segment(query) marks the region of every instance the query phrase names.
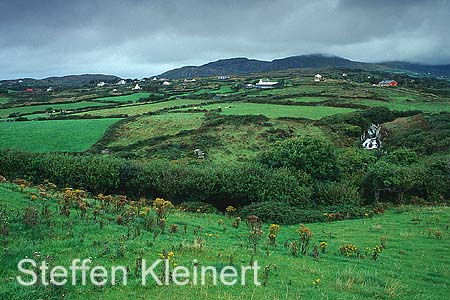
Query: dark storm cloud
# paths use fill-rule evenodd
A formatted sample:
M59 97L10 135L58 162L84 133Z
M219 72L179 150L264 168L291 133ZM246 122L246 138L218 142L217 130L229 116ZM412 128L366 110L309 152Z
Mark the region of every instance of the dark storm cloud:
M450 37L446 32L450 22L450 0L424 1L381 1L327 0L303 1L297 0L223 1L189 0L180 1L162 0L149 1L139 0L122 0L100 1L92 0L68 1L56 0L44 1L30 0L8 1L0 0L0 78L57 75L93 72L111 73L123 76L149 76L171 68L187 64L198 64L225 57L242 56L263 59L271 59L285 56L320 52L339 55L352 59L365 61L404 60L427 63L450 63Z

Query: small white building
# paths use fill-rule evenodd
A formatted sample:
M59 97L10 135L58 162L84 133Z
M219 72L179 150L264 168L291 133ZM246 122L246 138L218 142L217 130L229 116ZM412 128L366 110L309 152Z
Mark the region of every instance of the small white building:
M153 77L152 79L153 81L157 81L158 80L157 77Z
M123 79L121 80L116 84L119 85L126 85L126 81Z
M258 83L255 84L256 89L257 88L260 88L265 89L272 88L276 87L279 83L274 81L273 82L268 79L260 79Z
M316 82L319 82L324 80L323 76L319 74L316 74L314 78L315 83Z
M171 83L167 81L164 81L162 84L162 85L167 86L169 86Z
M112 92L115 93L119 91L117 89L113 89Z
M97 87L102 87L106 85L106 83L102 81L102 82L97 83Z
M142 88L138 85L140 84L136 84L134 88L131 90L142 90Z
M53 90L53 88L51 87L49 87L45 90L48 92L52 92Z
M191 82L196 82L196 79L186 79L188 78L184 79L185 84L186 83Z

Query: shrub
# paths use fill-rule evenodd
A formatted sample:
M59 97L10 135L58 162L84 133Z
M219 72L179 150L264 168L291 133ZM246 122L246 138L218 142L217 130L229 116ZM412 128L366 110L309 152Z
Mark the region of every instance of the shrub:
M336 152L333 146L324 140L307 137L294 140L288 140L274 145L271 150L261 154L259 158L260 162L270 167L278 168L283 167L303 171L319 180L328 179L332 180L338 178L338 170L336 166L337 162Z
M357 186L354 186L347 182L319 182L314 185L313 202L317 205L325 206L336 205L352 205L359 206L361 198Z

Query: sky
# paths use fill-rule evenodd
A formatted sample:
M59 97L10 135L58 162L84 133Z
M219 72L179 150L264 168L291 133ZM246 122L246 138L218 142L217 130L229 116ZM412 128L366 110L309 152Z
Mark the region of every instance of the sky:
M399 60L429 64L450 64L450 0L381 0L377 1L337 0L172 0L46 0L0 0L0 80L27 77L40 78L73 74L96 73L111 74L126 78L141 78L159 74L167 70L187 65L198 65L224 58L241 57L269 60L295 55L318 53L335 55L358 61L373 62Z

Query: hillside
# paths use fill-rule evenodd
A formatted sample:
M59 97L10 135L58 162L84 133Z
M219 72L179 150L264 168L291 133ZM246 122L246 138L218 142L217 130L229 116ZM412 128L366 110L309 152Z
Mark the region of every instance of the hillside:
M98 82L102 81L109 82L116 82L122 78L112 75L96 74L84 74L80 75L70 75L58 77L57 76L49 77L42 79L26 78L22 79L6 80L0 81L1 86L28 86L35 87L58 86L79 86L87 84L93 82Z
M0 204L4 209L0 213L3 236L4 254L1 258L0 298L5 299L111 299L138 298L144 294L157 294L159 299L210 299L214 296L222 299L297 299L300 294L310 299L415 299L444 299L449 282L446 264L449 233L445 230L450 212L448 207L420 207L405 206L391 208L384 213L361 219L308 224L306 229L312 233L311 243L303 255L295 246L300 240L298 232L299 225L281 226L271 244L266 242L270 224L262 224L263 235L253 251L253 244L247 240L249 230L243 219L238 225L234 217L208 213L187 213L182 208L173 210L167 216L166 231L148 221L157 217L151 200L143 200L146 204L128 221L121 225L119 215L134 204L129 200L123 209L105 206L104 202L84 196L69 200L78 203L94 203L82 211L77 203L67 215L62 215L63 205L56 199L66 199L67 195L48 187L22 187L9 183L0 183ZM89 266L105 266L109 271L112 266L128 266L127 286L119 275L116 287L108 280L104 286L95 286L89 281L83 287L79 277L76 287L68 285L62 287L38 285L32 288L20 286L13 278L22 274L17 271L17 258L30 257L38 263L51 259L51 265L70 266L70 257L93 258ZM205 266L213 266L221 269L227 266L238 266L256 260L261 268L257 280L263 285L233 286L213 285L213 276L208 272L204 286L191 283L181 287L171 281L168 286L157 286L148 274L147 286L142 286L140 260L144 259L151 263L159 256L170 253L171 271L175 265L191 267L194 259ZM380 243L384 246L381 253L374 253ZM358 246L353 253L349 248L354 245ZM321 251L314 254L319 244Z
M401 71L418 73L419 74L431 74L435 76L441 76L450 77L450 65L426 65L403 62L366 63L349 60L341 57L318 54L306 55L294 56L270 61L266 61L244 58L237 58L223 59L205 64L200 66L187 66L175 69L163 73L159 76L171 79L215 76L226 75L242 75L263 72L281 71L298 68L321 68L330 67L354 69L371 70Z

